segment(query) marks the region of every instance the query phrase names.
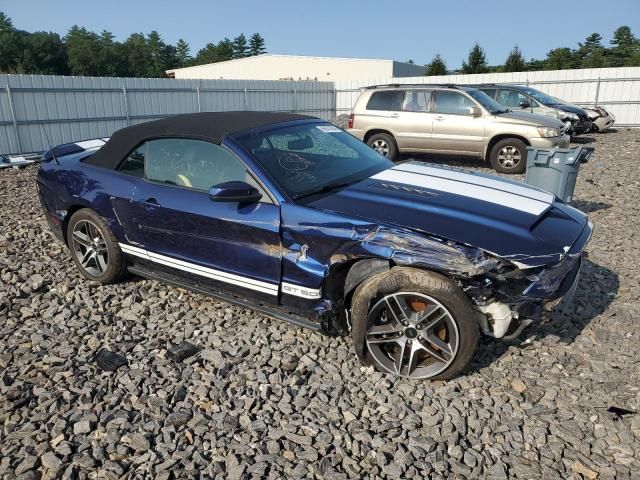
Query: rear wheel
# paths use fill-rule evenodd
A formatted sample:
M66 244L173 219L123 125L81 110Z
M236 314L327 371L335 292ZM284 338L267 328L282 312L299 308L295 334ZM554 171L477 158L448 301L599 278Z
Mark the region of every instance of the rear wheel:
M498 141L492 148L490 154L490 162L492 166L497 172L511 174L521 173L525 171L527 158L527 145L521 140L514 138L508 138Z
M364 282L355 291L352 303L352 336L357 354L363 362L374 365L379 370L399 376L416 379L451 379L467 367L477 347L479 336L479 331L470 301L460 289L443 276L435 273L404 267L399 267L375 276Z
M116 239L102 218L89 209L82 209L73 214L68 224L67 231L67 242L75 263L82 275L89 279L105 284L116 282L125 276L127 265Z
M394 160L397 156L398 152L397 145L394 138L390 135L385 133L377 133L368 138L367 143L368 145L382 155L391 160Z

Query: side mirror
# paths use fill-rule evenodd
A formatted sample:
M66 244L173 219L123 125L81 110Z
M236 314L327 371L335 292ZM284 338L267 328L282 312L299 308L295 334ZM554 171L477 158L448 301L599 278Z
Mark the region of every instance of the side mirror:
M524 100L519 103L520 107L524 109L526 108L530 108L531 105L530 105L529 101L525 100Z
M212 186L209 190L208 194L210 200L217 202L254 203L260 200L262 196L256 188L243 181L229 181Z
M470 107L469 110L470 115L474 117L478 117L482 116L482 112L480 108L476 106L472 106L474 107Z

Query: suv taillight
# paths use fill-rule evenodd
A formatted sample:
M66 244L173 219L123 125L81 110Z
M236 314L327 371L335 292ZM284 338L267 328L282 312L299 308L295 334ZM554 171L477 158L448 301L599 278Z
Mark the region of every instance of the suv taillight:
M351 129L353 128L354 122L354 117L355 119L354 113L352 113L349 115L348 122L348 128Z

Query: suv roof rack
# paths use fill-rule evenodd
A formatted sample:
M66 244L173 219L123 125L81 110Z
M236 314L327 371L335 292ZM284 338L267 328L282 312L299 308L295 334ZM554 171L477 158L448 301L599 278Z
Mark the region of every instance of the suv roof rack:
M372 85L364 87L365 89L388 88L411 87L443 87L447 88L458 89L459 87L458 85L449 83L445 84L437 83L395 83L391 84Z

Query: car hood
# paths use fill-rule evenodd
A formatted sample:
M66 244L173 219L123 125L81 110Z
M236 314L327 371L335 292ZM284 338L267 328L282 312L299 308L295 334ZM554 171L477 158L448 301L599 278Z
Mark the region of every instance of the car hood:
M585 116L587 115L584 109L581 108L577 106L569 104L563 104L552 104L547 106L549 106L566 112L573 113L580 116Z
M306 206L383 224L397 226L475 247L514 263L522 268L553 264L561 260L585 228L587 217L583 213L556 200L552 194L515 181L508 181L499 177L412 161L395 166L339 191L308 202Z
M555 128L561 128L564 124L559 120L553 117L527 112L508 112L495 115L494 118L498 121L505 123L516 124L523 124L548 127Z

